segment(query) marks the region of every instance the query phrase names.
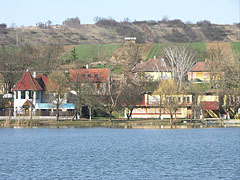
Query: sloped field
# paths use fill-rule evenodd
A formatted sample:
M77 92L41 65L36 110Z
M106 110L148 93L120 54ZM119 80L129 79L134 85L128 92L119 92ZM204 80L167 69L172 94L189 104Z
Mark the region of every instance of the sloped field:
M139 58L146 61L147 60L155 57L159 58L164 57L164 48L168 46L179 45L186 45L197 51L197 60L202 62L205 58L206 51L213 49L220 49L226 58L233 60L234 57L238 59L240 56L240 42L212 42L210 43L198 42L195 43L163 43L153 44L149 43L145 44L136 44L139 48ZM104 61L112 63L122 62L126 61L129 57L130 49L129 45L125 44L95 44L91 45L78 45L76 46L72 45L64 47L65 51L67 53L64 57L64 59L71 59L71 51L75 47L78 59L83 65L89 63L99 61Z
M232 49L235 59L240 61L240 42L231 42L231 45Z
M206 43L206 51L208 51L215 50L216 52L220 51L223 56L223 58L224 58L230 61L233 61L234 59L233 51L231 46L230 42L209 42L211 43Z
M115 49L121 45L119 44L94 44L92 45L81 45L75 46L76 53L77 55L77 59L83 63L84 64L97 61L103 61L110 58L112 55ZM64 59L71 59L71 50L73 50L73 48L65 55Z
M164 48L168 46L179 45L184 45L188 46L194 50L198 51L197 52L197 60L200 61L204 59L204 55L206 48L205 43L199 42L195 42L197 43L174 43L158 44L154 44L151 48L145 60L147 60L155 57L154 56L158 57L157 58L165 56L164 55Z

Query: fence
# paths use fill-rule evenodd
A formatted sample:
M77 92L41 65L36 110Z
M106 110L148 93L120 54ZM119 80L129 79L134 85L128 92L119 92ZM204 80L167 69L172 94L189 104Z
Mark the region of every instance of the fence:
M44 110L37 110L33 116L56 116L57 112L56 111ZM10 115L9 113L11 112L11 116L15 115L14 114L13 109L7 108L0 108L0 116L8 116ZM73 116L75 112L74 110L69 110L67 111L59 111L59 115L62 116ZM17 116L30 116L30 112L25 113L27 112L22 111L20 112L21 111L17 112Z

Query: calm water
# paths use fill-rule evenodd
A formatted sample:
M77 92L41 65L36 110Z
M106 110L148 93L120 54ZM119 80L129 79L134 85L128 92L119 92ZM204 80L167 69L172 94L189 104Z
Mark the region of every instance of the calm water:
M0 179L14 180L17 179L62 179L66 180L77 179L136 179L182 179L207 180L224 179L228 180L233 179L240 179L240 128L212 129L195 129L173 130L151 130L117 129L106 129L102 128L84 129L71 128L67 129L60 129L40 128L38 129L0 129Z

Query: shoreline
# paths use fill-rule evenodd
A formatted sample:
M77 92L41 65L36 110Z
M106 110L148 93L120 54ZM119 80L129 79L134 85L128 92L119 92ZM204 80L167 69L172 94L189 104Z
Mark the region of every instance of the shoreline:
M149 119L145 120L114 120L110 121L105 119L98 120L94 119L92 120L76 120L72 121L68 120L61 120L58 122L54 120L22 120L0 121L0 128L46 128L50 127L61 128L73 128L71 127L80 128L93 128L98 127L107 128L111 128L134 129L185 129L206 128L223 128L240 127L240 120L231 120L225 121L221 124L216 121L200 121L200 120L192 122L187 122L177 121L171 126L169 122L165 120L165 121Z

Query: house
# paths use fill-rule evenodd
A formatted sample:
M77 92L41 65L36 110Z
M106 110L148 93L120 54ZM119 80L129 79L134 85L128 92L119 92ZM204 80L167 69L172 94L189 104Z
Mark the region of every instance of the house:
M104 95L108 93L109 92L108 89L110 85L110 70L108 69L71 69L70 72L70 79L73 81L78 82L82 85L88 86L92 91L93 89L94 94L100 95Z
M171 68L167 65L165 64L164 59L158 60L160 59L150 59L146 62L142 62L138 64L137 64L133 67L132 72L135 74L140 74L142 73L148 77L151 78L156 81L158 80L167 79L172 79L172 77Z
M215 80L220 79L223 74L223 72L219 72L217 69L218 64L217 64L213 62L197 62L191 69L188 73L188 79L189 81L198 82L207 82L207 83L211 81L211 80Z
M25 115L29 115L31 111L35 111L34 108L37 105L35 104L41 102L41 98L43 89L33 77L31 73L27 70L17 83L15 85L12 90L13 90L14 96L14 115L20 114Z
M168 109L166 104L167 104L168 99L163 99L160 105L160 98L162 98L158 95L148 94L147 93L143 96L143 100L141 104L140 104L135 108L134 109L132 113L132 118L159 118L160 114L162 118L170 118L170 114L169 109ZM175 95L167 97L168 98L175 98L176 100L176 108L177 106L176 114L176 118L191 118L192 113L191 109L192 101L192 95L182 94L180 95Z
M124 38L125 42L126 43L136 43L136 37L126 37Z
M28 116L33 115L55 115L56 111L56 105L48 100L49 98L45 95L54 95L54 89L49 89L51 80L45 76L44 75L40 75L36 77L34 72L34 76L27 70L13 88L14 98L14 114L15 116L20 115ZM60 105L60 111L62 111L61 115L64 115L64 111L66 115L71 115L75 108L73 104L69 103L67 103L67 98L64 98ZM46 91L50 91L50 93L46 93Z

